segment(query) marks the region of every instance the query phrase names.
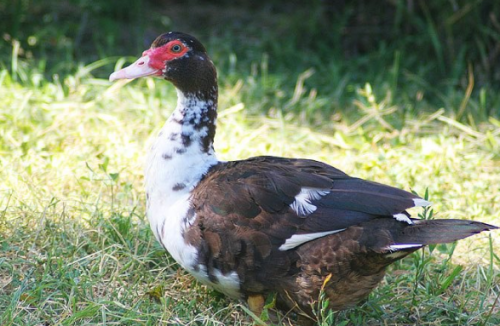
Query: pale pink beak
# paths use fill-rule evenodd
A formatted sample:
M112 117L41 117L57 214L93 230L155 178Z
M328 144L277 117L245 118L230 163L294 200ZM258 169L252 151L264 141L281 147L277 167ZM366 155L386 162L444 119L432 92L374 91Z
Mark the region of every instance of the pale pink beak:
M161 75L161 70L153 68L149 66L150 56L145 55L129 66L114 72L110 75L109 80L110 81L121 79L133 79L146 76L155 75Z

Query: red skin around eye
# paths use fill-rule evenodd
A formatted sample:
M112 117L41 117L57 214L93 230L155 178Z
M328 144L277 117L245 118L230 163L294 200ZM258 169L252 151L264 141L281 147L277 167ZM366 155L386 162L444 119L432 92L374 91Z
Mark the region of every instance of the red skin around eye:
M166 62L183 56L190 49L181 42L177 40L174 40L162 46L144 51L142 56L149 56L150 60L149 62L149 66L155 69L162 70L165 68ZM181 46L181 52L173 52L171 48L175 45Z

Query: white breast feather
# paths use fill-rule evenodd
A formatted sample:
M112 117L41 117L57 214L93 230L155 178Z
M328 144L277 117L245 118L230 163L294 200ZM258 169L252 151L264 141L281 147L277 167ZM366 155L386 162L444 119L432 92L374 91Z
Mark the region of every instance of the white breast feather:
M214 104L186 98L178 91L178 107L166 123L152 147L146 168L145 179L148 202L147 215L156 238L179 264L201 282L233 298L239 298L240 283L238 275L234 270L224 275L219 269L214 269L212 273L218 281L212 282L209 277L205 266L198 264L198 253L195 247L185 242L183 234L191 225L196 216L188 216L190 208L190 192L213 165L219 163L214 152L204 153L200 146L200 139L208 134L208 128L204 127L197 131L190 125L182 125L175 121L183 118L199 123L202 118L201 111L205 106ZM185 147L178 135L183 133L192 135L191 144ZM190 108L183 117L180 109L184 106L186 101L190 101ZM174 191L173 188L180 183L185 187ZM177 149L182 149L186 152L178 153Z

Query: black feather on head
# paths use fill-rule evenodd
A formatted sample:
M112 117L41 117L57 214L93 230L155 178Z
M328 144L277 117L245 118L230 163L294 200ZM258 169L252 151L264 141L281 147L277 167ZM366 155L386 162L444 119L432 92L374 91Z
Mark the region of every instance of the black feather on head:
M190 47L193 51L198 52L207 53L205 48L200 41L199 41L194 37L188 34L180 32L169 32L159 35L154 41L151 46L151 48L157 48L162 46L173 40L179 40L183 42L186 46Z

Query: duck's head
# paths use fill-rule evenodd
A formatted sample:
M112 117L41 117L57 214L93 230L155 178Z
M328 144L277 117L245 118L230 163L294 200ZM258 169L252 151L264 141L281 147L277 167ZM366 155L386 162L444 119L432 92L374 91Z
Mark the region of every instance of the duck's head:
M150 76L155 76L162 77L173 83L175 87L184 93L193 93L211 91L217 88L216 81L216 70L212 62L208 56L205 47L194 37L185 33L175 32L168 32L157 37L148 50L144 51L141 57L131 65L115 72L110 75L109 80L112 81L120 79L132 79Z

